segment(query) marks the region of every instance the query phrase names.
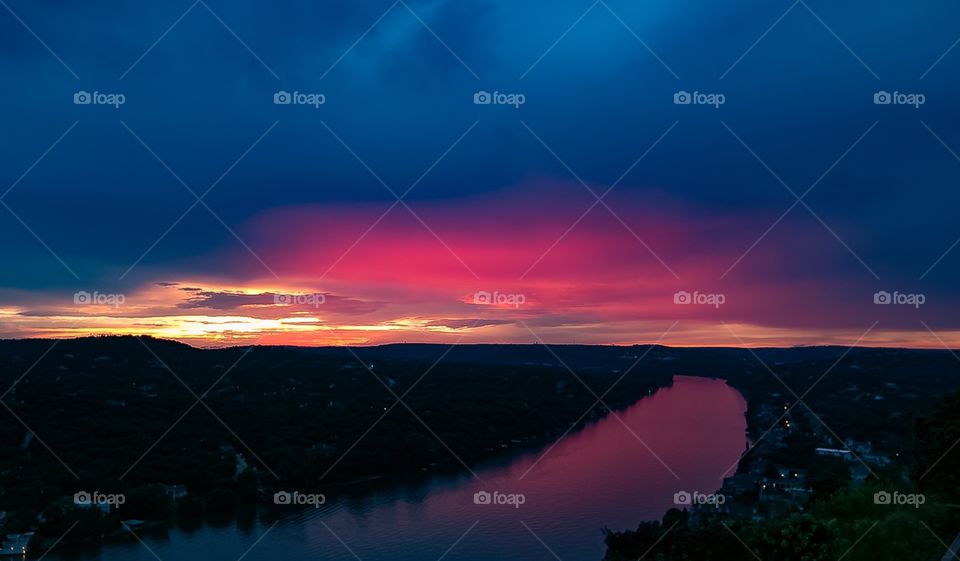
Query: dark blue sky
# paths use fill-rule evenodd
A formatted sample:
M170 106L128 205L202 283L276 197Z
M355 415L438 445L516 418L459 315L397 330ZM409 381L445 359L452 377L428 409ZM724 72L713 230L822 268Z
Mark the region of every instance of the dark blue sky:
M955 331L960 250L942 257L960 236L957 219L960 137L958 114L960 7L956 2L763 2L483 1L222 2L83 2L6 0L0 12L0 64L2 72L0 191L9 210L0 208L0 306L29 312L55 294L92 290L135 292L156 282L220 276L248 285L265 273L273 251L258 224L286 209L320 209L340 216L354 209L387 208L396 199L375 176L400 194L437 162L405 198L413 210L443 207L469 227L472 200L509 200L514 192L532 193L537 202L492 222L508 231L517 224L553 215L556 239L572 221L563 209L585 209L595 200L573 174L599 192L620 180L607 199L637 232L651 216L690 231L689 225L719 220L730 227L700 241L726 259L696 268L700 277L741 286L764 274L763 285L812 285L925 293L928 325ZM760 242L753 266L724 273L795 201L816 181L815 189ZM273 103L277 90L322 93L327 102L319 108ZM523 107L474 105L477 90L522 93ZM74 104L75 91L123 93L122 107ZM922 107L874 104L877 91L924 94ZM723 106L675 105L675 92L722 93ZM200 195L236 163L204 200L160 239L196 199L166 168ZM771 318L746 312L730 321L769 325ZM897 329L918 328L916 318L896 317ZM665 243L663 261L686 259ZM656 147L621 179L621 175L656 141ZM316 274L278 271L275 279ZM823 328L838 326L836 318L824 316ZM767 253L796 257L771 262ZM68 128L70 132L37 162Z

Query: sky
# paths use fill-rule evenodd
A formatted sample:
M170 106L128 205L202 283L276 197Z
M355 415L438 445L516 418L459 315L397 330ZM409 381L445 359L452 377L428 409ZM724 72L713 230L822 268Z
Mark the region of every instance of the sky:
M861 5L813 0L736 2L585 0L373 0L266 3L243 0L152 1L135 3L4 0L0 3L0 151L0 339L145 333L208 347L239 344L362 345L401 342L573 343L767 346L837 344L925 347L960 347L959 246L960 122L956 105L960 83L960 4L945 0Z

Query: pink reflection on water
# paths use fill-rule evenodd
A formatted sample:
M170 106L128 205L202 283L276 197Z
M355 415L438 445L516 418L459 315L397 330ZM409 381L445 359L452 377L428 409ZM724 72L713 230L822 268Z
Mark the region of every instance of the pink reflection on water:
M476 526L459 542L457 559L478 560L506 558L552 558L540 539L567 560L602 558L603 551L601 527L618 530L634 528L642 521L659 519L672 506L676 491L711 493L721 486L724 472L734 465L745 448L745 400L722 380L677 376L672 385L620 412L567 435L553 448L523 455L506 464L499 463L477 469L480 482L471 477L435 481L412 493L391 493L361 508L336 508L306 522L306 535L316 554L337 544L320 519L349 543L354 543L360 558L401 560L440 555L476 522ZM510 505L473 504L476 491L522 494L525 502L517 508Z

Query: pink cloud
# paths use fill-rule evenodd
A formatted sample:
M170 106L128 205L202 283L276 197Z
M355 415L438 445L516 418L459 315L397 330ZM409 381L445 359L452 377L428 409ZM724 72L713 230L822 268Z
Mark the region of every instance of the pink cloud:
M799 344L854 343L876 320L881 320L865 343L936 346L940 343L920 324L920 309L873 304L874 282L852 259L829 233L788 219L757 243L777 216L720 215L669 203L664 197L645 199L614 192L606 200L614 215L577 184L540 181L499 194L410 203L413 213L400 204L358 203L280 208L263 213L242 229L242 236L279 276L269 275L243 248L210 254L211 261L224 265L220 274L161 280L131 290L122 309L73 307L68 295L20 294L17 308L0 309L19 332L29 335L65 335L105 332L144 332L204 344L227 344L232 341L296 344L366 344L408 341L528 342L535 341L626 344L656 341L679 320L663 343L680 345ZM946 340L960 340L948 305L923 309L923 317ZM277 297L293 295L319 296L322 300L279 302ZM676 304L678 291L703 303Z

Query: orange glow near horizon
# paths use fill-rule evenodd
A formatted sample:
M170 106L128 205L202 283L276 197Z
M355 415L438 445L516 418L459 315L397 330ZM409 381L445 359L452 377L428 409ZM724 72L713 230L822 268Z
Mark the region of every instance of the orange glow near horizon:
M307 313L282 306L255 305L255 311L277 317L259 317L252 315L200 313L196 314L158 314L158 303L155 299L144 305L118 308L91 306L87 313L78 313L74 308L59 315L53 311L38 317L22 315L23 309L0 307L0 320L19 331L18 338L72 338L100 335L146 335L179 341L199 347L220 347L252 344L308 346L364 346L403 342L448 344L461 343L520 343L641 345L654 343L677 347L781 347L824 345L847 345L936 349L960 347L960 331L931 332L876 328L867 335L850 329L821 329L779 328L740 323L729 324L699 320L681 321L672 327L673 321L628 321L605 325L602 332L596 333L582 327L523 326L530 319L518 314L503 324L470 326L437 325L438 319L406 316L361 323L354 321L337 321L320 313ZM265 290L247 288L235 294L259 295ZM166 312L178 309L173 301Z
M704 217L672 208L655 212L636 201L617 205L624 222L635 226L629 230L599 213L582 215L582 204L557 195L551 214L533 213L545 193L563 191L563 184L548 184L537 189L467 201L419 202L416 214L431 227L400 211L387 215L376 205L271 208L249 223L244 233L270 265L270 276L240 248L210 255L218 273L156 278L156 269L128 282L121 300L87 288L81 302L71 293L0 291L0 338L73 337L107 334L145 334L207 347L257 343L308 346L402 343L531 343L628 345L658 343L675 346L774 347L836 345L930 348L960 347L960 336L949 295L930 295L926 306L875 305L874 293L895 286L875 286L859 272L832 278L797 270L794 257L777 245L790 242L789 225L782 226L788 242L772 237L741 261L737 259L765 224L727 216ZM848 257L830 236L805 245L803 250L837 262ZM679 294L722 297L721 303L676 301ZM470 212L469 228L461 218Z

